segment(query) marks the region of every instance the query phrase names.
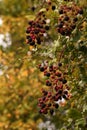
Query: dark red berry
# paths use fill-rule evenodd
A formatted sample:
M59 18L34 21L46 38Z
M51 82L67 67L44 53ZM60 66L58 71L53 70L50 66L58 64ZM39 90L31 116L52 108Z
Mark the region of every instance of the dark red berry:
M44 102L46 98L46 97L45 95L42 99Z
M56 86L55 87L56 92L60 89L58 88L60 87Z
M42 110L39 110L39 113L42 114Z
M59 97L57 94L54 99L54 101L58 101Z
M42 113L47 114L48 113L47 110L43 110L45 111Z
M49 67L49 71L53 71L53 66L51 64Z
M48 4L51 5L51 2L49 0Z

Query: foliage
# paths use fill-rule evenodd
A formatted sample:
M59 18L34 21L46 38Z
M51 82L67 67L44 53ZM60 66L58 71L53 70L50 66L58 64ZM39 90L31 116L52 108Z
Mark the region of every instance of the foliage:
M56 5L56 11L52 10L52 6L50 4L48 13L47 10L48 6L45 0L20 0L22 1L14 0L15 1L8 0L2 0L0 3L0 17L2 18L3 22L2 26L0 26L0 33L4 35L9 32L11 40L12 45L6 48L0 47L0 90L1 88L0 95L1 95L0 102L0 129L3 130L38 130L38 124L42 122L48 121L50 120L55 126L57 130L86 130L87 126L87 70L86 72L87 66L87 8L87 1L85 0L82 1L78 0L72 0L70 2L66 0L52 0L52 5ZM50 63L49 64L61 62L64 65L63 70L68 72L67 82L70 87L70 93L72 94L72 98L70 98L64 106L60 106L55 112L54 116L39 114L38 112L39 110L37 101L41 94L41 88L47 88L45 84L46 79L43 75L38 68L38 64L42 64L41 63L46 60ZM60 16L58 12L60 6L67 4L68 6L73 3L71 2L75 1L78 6L83 8L83 14L77 22L76 28L73 30L69 36L64 35L64 36L57 32L56 25ZM46 18L51 20L50 28L47 32L48 36L40 45L31 46L25 42L26 36L25 32L28 25L28 21L33 20L38 16L37 13L43 11L46 16ZM3 41L6 41L5 36Z

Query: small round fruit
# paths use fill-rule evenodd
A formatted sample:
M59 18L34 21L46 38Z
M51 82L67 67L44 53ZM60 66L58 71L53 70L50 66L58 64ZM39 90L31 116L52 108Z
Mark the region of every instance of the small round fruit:
M33 41L29 43L32 47L33 46L35 45L35 41Z
M59 12L59 14L63 14L63 10L60 9Z
M40 71L43 72L44 71L44 67L40 67Z
M61 67L62 65L62 63L58 63L58 66Z
M69 17L67 16L65 16L64 20L67 21L69 20Z
M55 10L56 8L54 4L52 7L52 10Z
M79 14L83 14L83 9L80 9L78 12Z
M53 109L50 109L50 114L53 115L54 111Z
M49 30L49 26L45 26L45 29L48 30Z
M55 108L58 108L59 106L56 102L54 105Z

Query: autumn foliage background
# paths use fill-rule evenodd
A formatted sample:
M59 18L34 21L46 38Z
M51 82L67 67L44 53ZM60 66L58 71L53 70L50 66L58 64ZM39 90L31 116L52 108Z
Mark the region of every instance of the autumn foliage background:
M2 25L0 25L0 34L4 35L2 44L0 47L0 130L40 130L38 129L45 130L50 130L45 127L42 129L38 127L42 122L47 123L45 122L50 121L50 127L52 123L56 128L52 130L87 130L87 0L74 0L77 4L83 8L84 12L82 21L79 21L80 29L77 28L73 33L71 37L67 41L67 38L58 34L52 30L48 33L51 35L52 41L48 39L48 43L45 47L43 43L42 45L38 46L37 50L32 51L32 47L26 44L26 29L28 25L28 21L34 19L36 15L39 10L44 10L45 5L41 5L45 2L41 0L20 0L22 1L14 0L2 0L0 3L0 17L3 21ZM68 64L69 68L69 72L68 79L70 87L70 90L72 94L72 98L69 100L65 106L59 108L54 116L46 115L45 116L38 113L39 109L37 103L38 99L41 95L41 88L46 87L44 82L44 78L42 73L38 70L37 65L44 60L48 60L50 62L57 61L60 56L62 50L63 56L61 60L64 64ZM57 3L62 4L69 3L59 0L53 0L52 3L55 4ZM50 13L48 13L48 18L52 19L56 17L54 12L50 17ZM11 44L5 47L4 44L10 43ZM35 6L35 10L33 12L32 7ZM65 49L65 44L67 44L66 48L63 53L64 47ZM51 47L51 41L54 44ZM10 40L7 40L7 36L8 36ZM57 19L54 19L54 24Z

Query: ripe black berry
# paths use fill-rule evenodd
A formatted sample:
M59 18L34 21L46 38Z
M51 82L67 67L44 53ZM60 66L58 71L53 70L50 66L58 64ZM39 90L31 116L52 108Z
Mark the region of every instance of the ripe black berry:
M29 39L30 38L29 34L27 37L26 35L26 39Z
M46 22L47 21L43 20L43 24L46 24Z
M41 45L39 44L41 44L41 40L39 39L37 39L37 44Z
M45 75L48 77L50 77L50 73L48 71Z
M51 86L53 84L49 81L47 81L46 84L47 86Z
M62 65L62 63L58 63L58 66L61 67Z
M29 32L30 34L30 30L26 30L27 35Z
M77 17L72 20L75 22L79 21L78 20L78 18Z
M79 14L83 14L83 9L80 9L78 12Z
M31 46L35 45L35 42L33 41L29 43Z
M61 73L57 72L59 73L56 73L56 76L61 77Z
M31 25L32 25L33 21L29 21L28 24Z
M57 98L61 100L63 98L60 96Z
M64 35L65 35L65 31L61 31L61 34Z
M64 91L64 95L65 93L67 96L68 92L69 91Z
M40 67L40 71L43 72L44 71L44 67Z
M28 40L28 42L32 42L32 39L29 35ZM34 43L33 42L33 44L34 44Z
M69 17L67 16L65 16L64 20L67 21L69 20Z
M34 33L37 34L39 33L39 30L35 30Z
M53 115L54 111L53 109L50 109L50 114Z
M63 95L63 98L66 99L66 95Z
M58 108L60 106L56 103L54 104L55 108Z
M67 83L67 81L68 80L64 79L62 80L63 84Z
M45 29L48 30L49 30L49 26L45 26Z
M46 106L46 104L43 104L42 103L41 108L45 108Z
M51 103L50 103L46 106L50 107L51 105Z
M63 14L63 10L59 10L59 14Z
M63 23L61 21L58 25L59 28L62 28L63 27Z
M58 94L62 94L62 90L60 89L58 92Z
M52 7L52 10L55 10L56 8L54 4Z
M67 30L66 28L65 33L68 37L71 33L71 30Z
M75 29L76 25L74 24L70 27L73 29Z
M48 93L48 92L44 90L42 91L44 95L45 97Z
M33 11L35 11L35 7L34 6L30 9Z

